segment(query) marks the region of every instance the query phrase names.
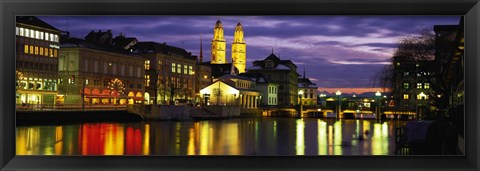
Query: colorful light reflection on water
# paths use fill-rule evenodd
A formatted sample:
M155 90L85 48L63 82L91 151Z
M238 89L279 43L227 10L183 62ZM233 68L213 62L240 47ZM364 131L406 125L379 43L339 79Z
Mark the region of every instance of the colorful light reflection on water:
M308 118L304 119L284 118L259 118L257 119L243 119L216 121L155 122L127 123L88 123L69 125L43 126L27 126L17 127L16 144L16 155L270 155L274 156L283 155L394 155L394 127L403 123L396 121L379 122L372 120L327 120Z

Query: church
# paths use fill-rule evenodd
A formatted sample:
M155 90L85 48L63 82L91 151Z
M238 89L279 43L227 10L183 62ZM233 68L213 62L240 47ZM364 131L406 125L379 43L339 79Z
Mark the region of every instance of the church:
M244 40L244 35L242 26L240 22L237 23L234 34L234 39L232 43L231 54L231 61L227 61L226 56L226 42L224 36L224 31L222 23L219 18L215 24L214 31L214 35L211 44L211 58L210 65L212 69L212 76L215 78L221 77L225 74L237 74L246 72L246 44Z

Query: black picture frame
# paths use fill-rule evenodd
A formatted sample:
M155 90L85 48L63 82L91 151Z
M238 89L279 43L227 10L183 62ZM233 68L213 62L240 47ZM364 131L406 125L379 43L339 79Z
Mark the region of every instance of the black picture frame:
M480 4L478 0L326 0L264 0L260 1L246 0L233 0L229 1L215 0L198 1L192 0L154 0L106 0L102 1L94 0L1 0L0 5L1 24L0 41L1 63L0 106L1 111L0 130L0 168L4 170L31 170L35 169L52 170L106 170L232 170L353 170L480 170L479 127L479 95L478 89L479 73L479 59ZM15 90L14 86L15 60L15 15L465 15L465 90L465 127L465 156L289 156L273 157L251 156L109 156L104 157L78 156L15 156Z

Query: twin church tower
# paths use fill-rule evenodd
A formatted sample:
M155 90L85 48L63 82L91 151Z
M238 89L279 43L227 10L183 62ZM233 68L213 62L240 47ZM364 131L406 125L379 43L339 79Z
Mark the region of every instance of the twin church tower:
M237 68L239 73L244 73L246 68L246 44L244 40L244 37L242 25L238 22L235 29L234 35L234 39L232 43L232 48L231 54L233 66ZM218 19L215 25L214 30L214 35L213 39L211 43L211 64L224 64L228 63L226 59L226 44L224 36L224 32L222 22Z

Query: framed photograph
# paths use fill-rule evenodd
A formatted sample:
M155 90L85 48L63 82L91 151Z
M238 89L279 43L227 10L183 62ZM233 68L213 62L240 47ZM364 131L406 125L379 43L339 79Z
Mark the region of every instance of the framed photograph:
M393 169L398 170L479 170L478 140L478 77L479 5L477 0L459 2L451 1L393 1L386 2L352 1L332 2L328 1L232 2L210 1L205 2L183 1L121 1L87 2L73 0L62 2L24 1L2 2L2 85L1 149L0 164L2 169L11 170L59 169L64 170L213 170L258 170L262 169L309 170Z

